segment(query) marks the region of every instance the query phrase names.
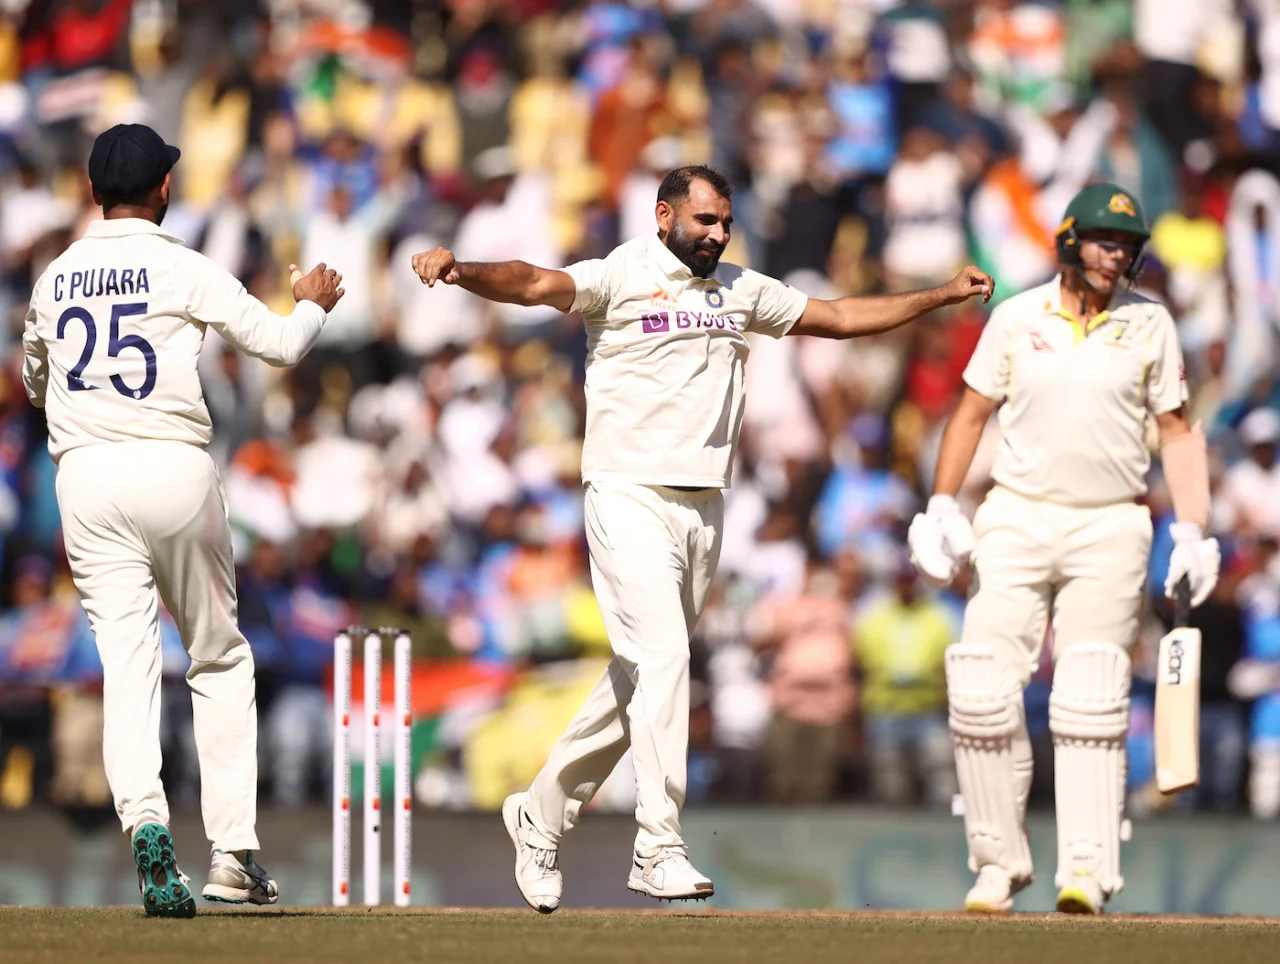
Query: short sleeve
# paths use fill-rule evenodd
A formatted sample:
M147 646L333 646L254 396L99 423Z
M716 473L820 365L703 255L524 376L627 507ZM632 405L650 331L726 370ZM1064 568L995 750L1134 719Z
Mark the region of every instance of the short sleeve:
M987 398L999 402L1006 398L1009 384L1010 362L1010 321L1007 313L1002 306L994 311L984 328L963 375L965 385Z
M575 286L575 295L570 311L580 313L588 317L600 317L606 312L617 285L618 268L621 260L617 250L605 259L590 259L577 262L562 269L573 279Z
M1155 416L1177 410L1188 401L1189 394L1181 350L1172 318L1163 306L1156 306L1155 325L1151 340L1146 391L1148 408Z
M799 319L804 312L808 302L808 296L793 287L768 276L747 270L744 274L757 284L757 292L754 311L746 330L776 338L784 336Z

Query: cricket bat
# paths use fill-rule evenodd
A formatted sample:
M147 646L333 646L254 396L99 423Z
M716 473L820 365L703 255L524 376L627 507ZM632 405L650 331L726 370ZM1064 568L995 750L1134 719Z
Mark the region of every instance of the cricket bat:
M1199 703L1201 648L1201 631L1189 627L1190 591L1188 580L1184 577L1176 587L1174 628L1162 638L1159 645L1154 727L1156 779L1159 792L1168 794L1196 786L1199 781Z

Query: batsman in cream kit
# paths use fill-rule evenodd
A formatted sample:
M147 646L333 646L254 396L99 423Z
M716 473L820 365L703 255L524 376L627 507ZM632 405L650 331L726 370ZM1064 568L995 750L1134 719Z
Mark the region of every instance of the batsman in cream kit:
M685 798L689 708L689 639L707 602L719 555L723 515L722 488L728 487L743 409L744 367L751 333L774 337L795 333L840 338L884 332L944 305L992 294L991 278L971 267L940 288L881 297L819 301L757 272L720 262L732 225L731 186L716 171L700 166L674 169L658 188L655 234L625 243L606 257L551 271L522 262L463 263L442 247L413 256L413 266L425 284L454 283L490 300L581 312L587 328L589 353L585 387L587 414L581 473L586 487L585 520L593 584L615 656L527 792L514 793L503 805L503 819L514 846L516 884L528 904L546 914L558 908L562 892L558 845L629 746L632 750L637 783L637 831L626 887L660 899L701 899L713 894L713 883L690 863L681 833L680 810Z
M187 651L206 833L214 850L205 898L234 903L275 903L278 887L256 862L257 728L253 658L237 623L237 600L226 502L215 464L205 450L213 431L197 373L197 360L209 327L241 351L277 366L294 365L310 350L341 291L339 274L320 265L305 276L293 268L294 312L282 318L249 294L234 276L160 227L169 202L170 172L180 153L142 125L118 125L96 138L88 166L93 195L105 214L46 269L34 286L25 325L23 381L32 404L45 410L66 554L98 647L104 672L104 764L118 815L133 847L143 905L150 916L191 916L196 910L189 882L177 867L167 826L169 811L160 777L160 598L175 620Z
M1173 320L1162 305L1133 292L1148 234L1138 202L1129 192L1106 183L1088 186L1071 201L1056 235L1061 274L1048 283L1012 297L994 309L964 374L965 393L943 436L932 499L908 530L912 558L923 577L936 585L948 584L970 554L975 574L960 641L946 652L946 681L971 870L978 876L964 903L974 911L1007 911L1034 874L1025 826L1032 760L1022 701L1052 619L1055 666L1049 715L1054 744L1058 837L1057 908L1068 913L1097 913L1123 885L1120 862L1132 649L1137 636L1152 535L1150 512L1137 501L1146 491L1148 421L1157 425L1162 463L1177 518L1166 592L1172 596L1185 581L1191 606L1205 601L1218 579L1219 545L1204 535L1210 505L1204 434L1187 424L1185 378ZM955 500L987 420L997 408L1001 437L992 474L996 484L969 524Z

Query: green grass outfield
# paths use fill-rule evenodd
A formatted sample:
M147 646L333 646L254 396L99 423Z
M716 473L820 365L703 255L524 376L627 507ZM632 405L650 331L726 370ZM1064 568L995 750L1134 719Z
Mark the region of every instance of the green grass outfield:
M1275 961L1280 953L1280 921L1250 918L1122 917L1087 919L1023 914L997 918L952 914L855 912L561 911L546 918L529 911L444 909L312 909L270 908L207 910L202 906L196 920L146 919L140 908L0 908L0 961L9 964L33 962L125 962L129 964L243 961L396 964L415 961L436 964L596 964L715 964L725 962L820 964L878 962L945 962L949 964L1115 964Z

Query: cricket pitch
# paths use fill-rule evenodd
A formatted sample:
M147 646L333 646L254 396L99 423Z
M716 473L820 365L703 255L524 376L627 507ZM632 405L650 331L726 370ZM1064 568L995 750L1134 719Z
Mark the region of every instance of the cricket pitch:
M1137 961L1202 963L1206 960L1273 961L1280 952L1280 919L1123 916L1087 919L1048 915L979 916L959 914L856 912L734 912L678 908L648 912L563 910L545 918L531 911L436 908L353 908L340 910L289 907L209 909L202 905L195 920L147 919L140 908L0 908L0 960L8 964L78 961L136 964L252 960L346 964L490 964L507 961L523 964L652 964L657 961L829 964L880 962L945 962L949 964L1081 964L1133 964Z

